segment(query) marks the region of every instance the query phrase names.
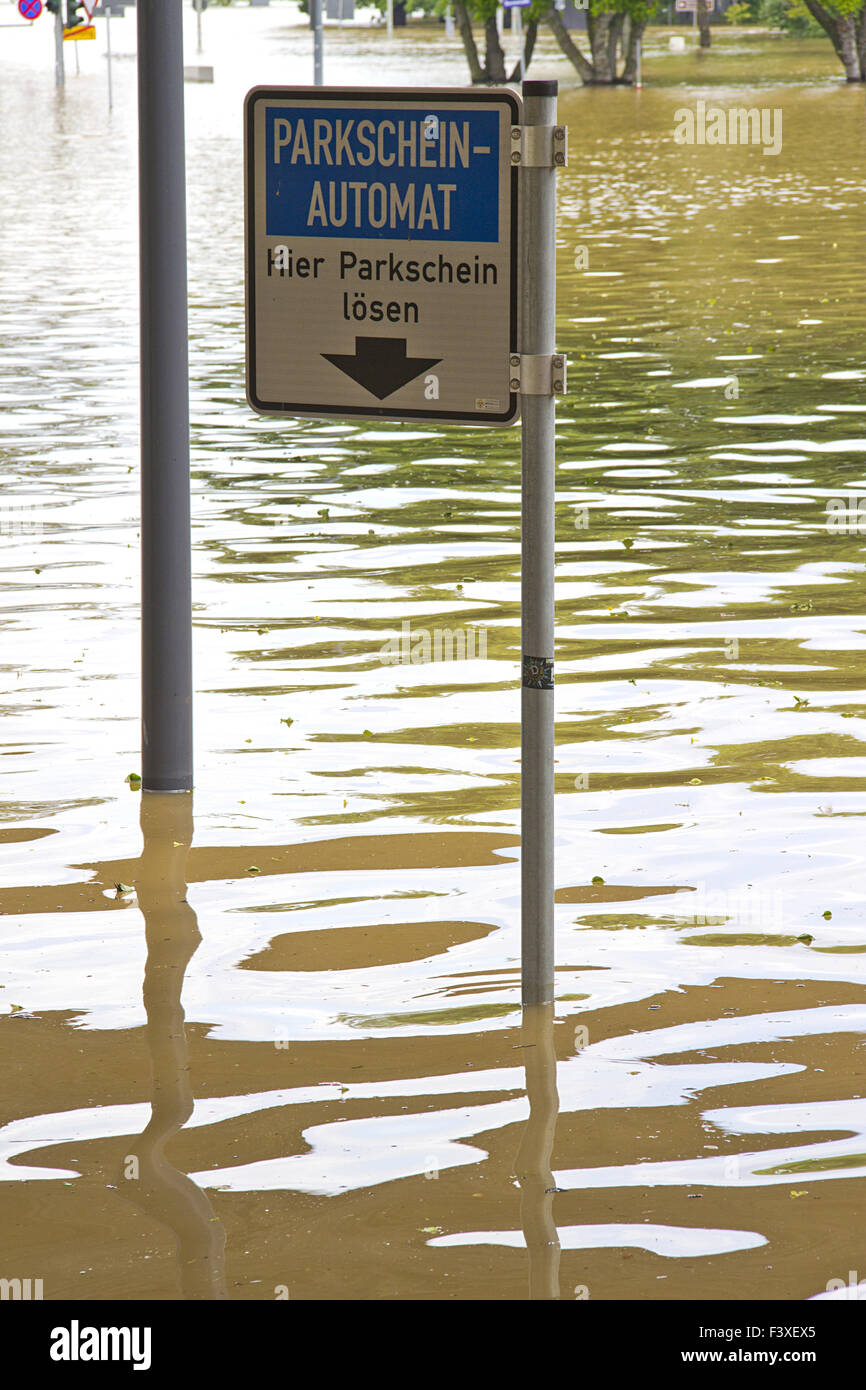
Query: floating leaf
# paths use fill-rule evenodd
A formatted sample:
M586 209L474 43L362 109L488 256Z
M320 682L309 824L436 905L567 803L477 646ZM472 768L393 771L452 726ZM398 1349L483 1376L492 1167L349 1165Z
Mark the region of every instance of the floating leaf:
M624 538L622 543L627 550L631 549L634 543L633 538Z
M248 866L247 871L250 874L257 874L260 872L260 868L254 865L252 866Z
M138 773L132 772L126 776L125 781L129 785L132 790L138 790L141 786L141 777Z
M822 915L825 920L830 920L832 917L832 913L829 909L824 911Z
M806 944L810 944L814 939L812 935L807 933L803 933L796 938L797 941Z
M597 875L592 877L592 884L597 885L604 885L604 879L600 876Z
M689 785L701 785L703 781L699 778L693 778L689 780Z
M135 891L134 886L125 884L121 882L115 882L116 897L120 897L126 894L132 893Z
M288 727L292 725L294 721L291 717L285 717L281 718L280 722L285 724Z

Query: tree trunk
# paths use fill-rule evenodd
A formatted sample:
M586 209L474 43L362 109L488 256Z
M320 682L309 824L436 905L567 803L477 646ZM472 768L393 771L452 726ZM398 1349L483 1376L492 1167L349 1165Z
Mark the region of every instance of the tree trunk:
M462 42L470 73L471 82L475 85L484 83L486 75L481 67L476 43L466 6L463 0L454 0L455 18Z
M596 79L593 67L572 39L562 20L560 13L552 6L545 17L563 54L568 58L585 84L591 84Z
M615 61L611 64L610 31L618 16L611 12L603 12L594 16L590 9L587 13L587 27L592 57L592 64L594 71L593 83L607 84L615 82L616 72Z
M527 25L523 47L523 64L524 74L528 71L535 45L538 28L538 19L531 19ZM519 59L509 79L512 84L520 80L520 64Z
M857 43L857 37L853 15L839 15L836 20L839 32L843 63L848 81L857 81L862 80L862 75Z
M646 24L647 20L633 20L630 27L628 46L625 56L625 63L621 80L625 84L634 85L637 74L637 59L638 49Z
M607 51L607 69L611 75L611 81L616 80L617 68L617 56L620 44L625 16L620 13L614 13L608 30Z
M697 18L699 33L699 46L702 48L709 48L711 44L710 14L705 5L703 0L698 0Z
M848 81L866 81L866 11L861 11L857 17L832 13L825 9L819 0L803 0L815 20L825 31L833 44L834 49L845 70Z
M504 84L506 80L505 65L505 57L500 40L495 12L485 20L485 43L486 47L485 64L486 80L494 84Z

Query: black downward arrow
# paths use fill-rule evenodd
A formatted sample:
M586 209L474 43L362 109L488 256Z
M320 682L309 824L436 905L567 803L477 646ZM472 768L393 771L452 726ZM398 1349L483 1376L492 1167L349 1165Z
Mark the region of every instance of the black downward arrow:
M355 337L355 355L325 353L321 355L381 401L429 368L439 363L442 359L408 358L406 338Z

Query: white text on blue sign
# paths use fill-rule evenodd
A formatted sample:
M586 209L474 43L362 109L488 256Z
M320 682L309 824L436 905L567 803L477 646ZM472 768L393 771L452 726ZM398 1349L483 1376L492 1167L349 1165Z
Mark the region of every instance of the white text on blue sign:
M414 238L429 241L496 242L499 238L499 113L488 110L461 112L442 110L426 113L407 107L344 117L331 108L304 106L290 111L283 107L266 107L266 235L279 237L306 236L394 239Z

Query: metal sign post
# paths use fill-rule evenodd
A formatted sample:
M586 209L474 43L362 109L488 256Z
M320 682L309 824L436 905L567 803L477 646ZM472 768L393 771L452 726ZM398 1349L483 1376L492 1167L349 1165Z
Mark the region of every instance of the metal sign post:
M142 789L147 792L178 792L192 789L192 708L187 283L182 30L181 0L150 0L137 6L138 61L141 389L142 722Z
M555 390L563 390L565 360L555 353L556 162L565 163L564 129L556 126L557 81L524 82L526 146L538 143L538 162L523 168L521 242L521 343L523 356L522 441L522 563L521 840L522 994L524 1005L547 1004L554 1000L554 692L553 688L554 616ZM530 363L541 366L538 382L528 383Z
M434 420L486 425L509 425L523 415L522 853L523 1003L549 1004L553 997L553 629L554 449L555 396L565 390L565 359L555 353L555 169L566 163L566 130L556 123L557 82L524 82L523 101L511 89L380 89L254 88L245 103L247 398L261 414Z
M64 29L62 15L58 4L58 8L55 12L55 87L62 88L65 84L65 66L63 42Z
M107 63L108 99L108 108L111 112L113 108L112 69L112 58L110 32L111 12L110 4L105 10L106 20L106 41Z
M323 0L310 0L314 42L314 85L318 87L323 84Z

